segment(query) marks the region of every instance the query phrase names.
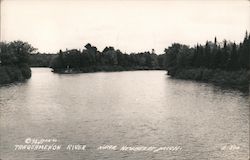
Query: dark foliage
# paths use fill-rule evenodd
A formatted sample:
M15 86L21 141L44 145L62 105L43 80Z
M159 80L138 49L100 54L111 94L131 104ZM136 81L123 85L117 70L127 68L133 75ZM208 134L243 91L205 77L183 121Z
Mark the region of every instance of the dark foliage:
M56 57L56 54L48 54L44 53L42 54L38 52L39 53L34 54L30 54L29 59L29 65L32 67L50 67L50 62L51 64L52 59Z
M113 71L136 70L140 70L159 69L163 69L164 61L164 56L159 54L159 56L154 53L146 52L135 54L136 53L127 54L123 53L119 50L115 50L113 47L105 47L102 52L98 51L96 47L92 46L91 44L87 44L83 50L77 50L75 49L63 51L60 50L56 57L52 61L51 66L55 72L65 73L66 72L72 73L73 72L84 72L107 71Z
M31 77L31 71L28 65L29 58L29 54L35 50L31 45L25 42L19 41L15 41L8 43L4 42L0 42L0 84L12 83L13 82L18 81L22 81Z
M223 43L218 44L216 38L215 38L214 42L208 42L204 45L200 45L198 44L194 47L188 47L190 46L175 43L171 46L165 50L166 60L166 69L168 72L168 74L174 77L181 78L200 80L211 81L217 81L213 79L215 79L223 81L223 83L230 82L237 85L240 84L249 85L249 75L248 75L250 67L250 36L247 32L242 43L239 44L228 42L225 39ZM243 74L242 76L233 76L232 73L235 73L235 75ZM223 73L224 77L215 73ZM235 82L236 78L240 81ZM227 77L235 78L234 80ZM227 81L224 79L228 79Z
M175 43L167 49L165 49L166 57L166 69L174 72L176 69L183 68L200 68L219 69L231 71L234 70L244 69L249 70L250 60L250 36L246 35L244 41L238 45L234 43L229 42L225 41L221 44L214 43L210 42L206 42L205 46L199 45L190 48L189 46Z

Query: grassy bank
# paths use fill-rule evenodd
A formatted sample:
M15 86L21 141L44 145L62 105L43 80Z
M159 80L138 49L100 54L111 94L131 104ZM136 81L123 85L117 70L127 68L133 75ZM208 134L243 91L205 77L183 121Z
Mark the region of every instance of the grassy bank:
M30 78L31 76L31 70L28 65L24 64L26 65L14 66L16 65L0 66L0 84L6 84L10 83L23 81Z
M198 68L194 69L183 69L177 70L174 72L168 72L168 74L175 78L183 79L187 79L201 81L214 83L220 85L230 86L238 88L247 88L249 87L250 79L250 71L245 70L233 71L228 71L217 69L215 70L203 68Z

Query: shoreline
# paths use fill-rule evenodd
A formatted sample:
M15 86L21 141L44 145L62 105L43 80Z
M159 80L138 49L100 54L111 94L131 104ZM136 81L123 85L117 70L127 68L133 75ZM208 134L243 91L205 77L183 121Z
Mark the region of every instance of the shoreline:
M159 67L159 68L140 67L127 67L115 66L117 67L109 66L94 66L92 67L81 68L75 69L71 69L73 68L67 69L52 69L53 74L54 73L61 74L76 74L87 73L104 72L114 72L131 71L140 71L157 70L164 70L165 72L165 69Z
M1 77L0 81L0 85L5 85L18 82L23 82L30 78L32 73L30 67L27 65L24 64L19 66L15 65L12 65L0 66L0 77Z
M167 74L172 78L177 79L188 80L192 80L198 82L210 83L224 88L228 88L237 89L245 92L249 92L250 82L250 72L249 70L229 71L221 70L217 69L215 70L203 68L191 68L189 69L183 69L177 70L174 72L168 72Z

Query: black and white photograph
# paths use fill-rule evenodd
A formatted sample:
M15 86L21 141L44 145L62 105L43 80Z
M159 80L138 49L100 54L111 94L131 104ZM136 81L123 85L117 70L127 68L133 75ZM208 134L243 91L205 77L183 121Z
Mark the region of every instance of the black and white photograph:
M0 160L250 160L250 124L250 0L0 0Z

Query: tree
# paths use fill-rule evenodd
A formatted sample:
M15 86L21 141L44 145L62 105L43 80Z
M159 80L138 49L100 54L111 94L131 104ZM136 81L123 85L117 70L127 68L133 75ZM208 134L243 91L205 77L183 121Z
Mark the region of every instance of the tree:
M28 63L29 59L29 54L36 50L36 49L26 42L18 41L14 41L9 43L1 42L0 47L0 57L2 65L9 65L13 64L14 65L18 65L26 63Z
M250 64L250 39L247 32L246 33L243 43L240 44L239 51L239 58L240 68L245 69L250 69L249 62Z
M239 68L239 59L237 51L237 47L235 43L233 43L232 50L231 55L230 53L229 65L228 69L231 70L238 70Z

